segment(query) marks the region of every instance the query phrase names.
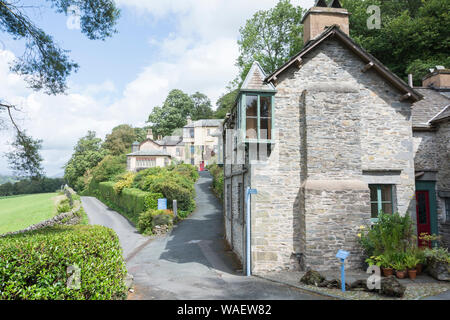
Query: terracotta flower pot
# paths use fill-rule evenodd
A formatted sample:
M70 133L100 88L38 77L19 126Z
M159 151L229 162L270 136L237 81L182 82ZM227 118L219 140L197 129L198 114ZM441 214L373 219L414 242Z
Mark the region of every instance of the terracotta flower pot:
M407 274L407 271L405 270L397 270L396 273L397 278L402 279L406 278Z
M388 277L392 275L393 275L393 271L395 271L391 268L382 268L383 276Z
M417 274L417 270L415 269L409 269L408 271L408 275L410 279L414 280L415 279Z
M416 265L416 269L417 273L415 274L420 275L422 273L423 265L424 264L420 263Z

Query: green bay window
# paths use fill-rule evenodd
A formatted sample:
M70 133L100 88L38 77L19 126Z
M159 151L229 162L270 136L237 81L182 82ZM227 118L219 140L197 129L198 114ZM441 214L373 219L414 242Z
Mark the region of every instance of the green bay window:
M239 104L240 108L238 126L243 132L246 141L269 141L272 139L274 99L274 95L267 93L252 93L243 93Z
M394 209L393 208L393 185L385 184L376 184L372 185L369 185L370 192L371 214L371 220L376 221L380 213L382 212L386 214L392 214Z

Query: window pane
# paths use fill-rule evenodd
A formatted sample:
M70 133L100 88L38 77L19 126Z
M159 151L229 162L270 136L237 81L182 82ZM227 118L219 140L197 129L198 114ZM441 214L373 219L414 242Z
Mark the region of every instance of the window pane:
M392 202L392 186L390 185L381 185L382 201Z
M257 115L257 101L258 97L256 96L246 96L246 113L247 117L252 116L256 117Z
M272 97L268 96L261 96L260 99L260 116L263 117L271 117L271 103Z
M377 187L374 185L369 185L370 193L370 201L372 202L376 202L377 200Z
M392 203L383 203L382 205L382 209L385 214L390 214L394 213L392 211Z
M252 138L256 139L257 137L257 118L249 118L248 116L246 123L246 137L248 138Z
M271 118L261 118L260 133L260 138L263 139L271 139Z
M371 203L371 218L378 218L378 204L376 203Z

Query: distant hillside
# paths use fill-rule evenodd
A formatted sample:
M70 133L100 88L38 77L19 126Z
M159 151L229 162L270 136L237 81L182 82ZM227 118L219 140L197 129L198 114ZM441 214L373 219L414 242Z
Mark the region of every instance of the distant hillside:
M11 176L1 175L0 176L0 185L5 183L9 182L13 183L19 181L17 178Z

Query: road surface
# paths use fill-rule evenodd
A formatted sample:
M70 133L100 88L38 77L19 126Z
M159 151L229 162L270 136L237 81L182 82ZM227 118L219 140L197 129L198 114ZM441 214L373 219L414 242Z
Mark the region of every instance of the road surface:
M310 294L298 289L254 277L244 277L241 272L236 271L236 264L231 253L226 251L223 236L223 219L221 205L211 192L210 187L212 178L208 172L202 172L200 178L195 186L197 195L196 199L197 209L189 218L177 224L169 235L154 239L139 235L133 226L119 214L107 208L95 198L83 197L82 202L92 224L100 224L114 229L118 235L123 248L128 270L134 277L134 293L130 295L129 299L178 299L182 300L197 299L227 299L236 300L280 299L289 300L324 299L324 297Z

